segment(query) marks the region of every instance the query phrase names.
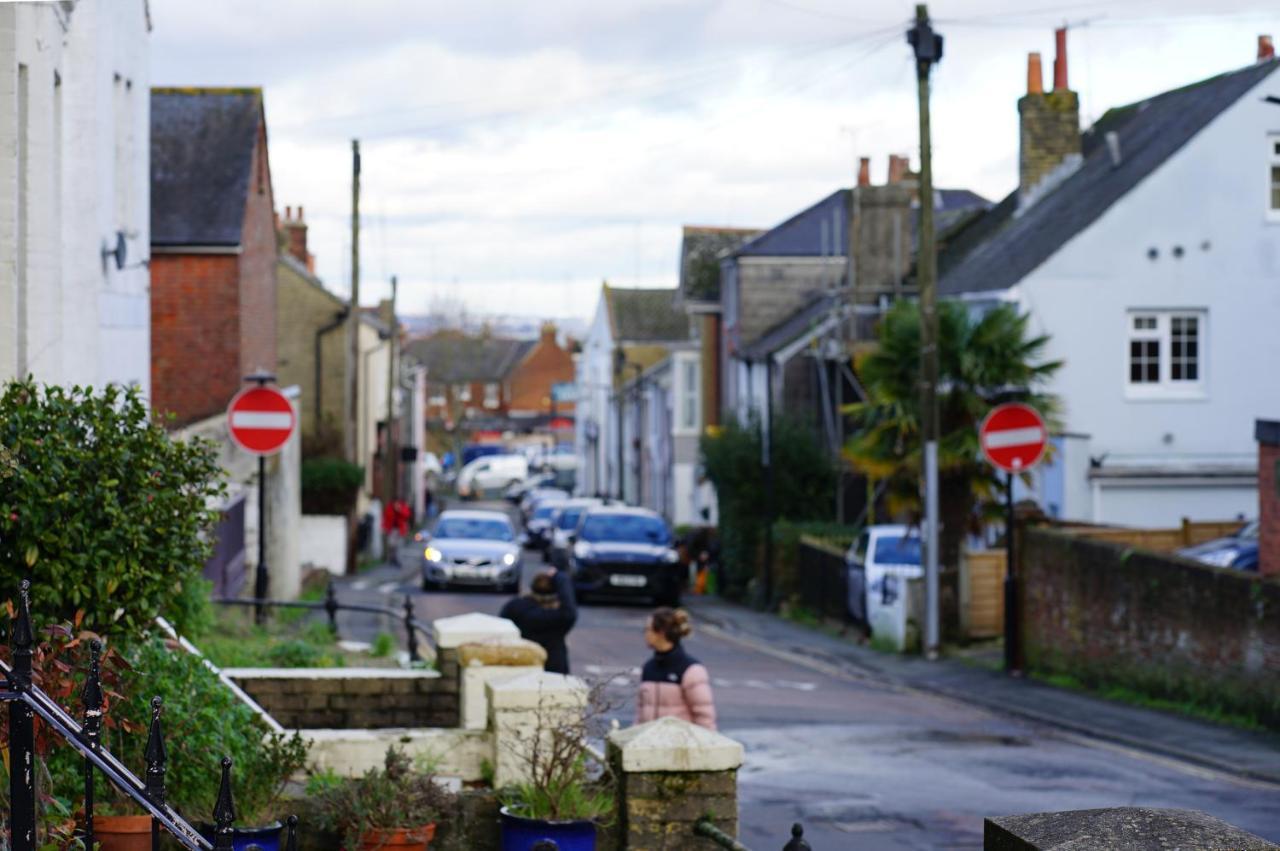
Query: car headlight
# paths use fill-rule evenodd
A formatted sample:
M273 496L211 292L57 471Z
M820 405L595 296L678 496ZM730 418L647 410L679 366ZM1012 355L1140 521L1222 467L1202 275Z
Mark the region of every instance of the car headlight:
M1228 548L1200 556L1198 560L1210 565L1220 567L1227 567L1231 566L1240 553L1236 548Z
M676 550L672 549L667 549L663 555L663 559L666 563L673 564L678 562L679 556Z
M427 547L424 552L426 560L434 563L439 562L443 559L443 554L437 549L433 547Z
M511 566L515 564L516 560L516 554L508 553L503 556L503 563L507 566Z
M589 543L580 541L574 545L573 552L574 557L579 560L589 560L592 556L592 550Z

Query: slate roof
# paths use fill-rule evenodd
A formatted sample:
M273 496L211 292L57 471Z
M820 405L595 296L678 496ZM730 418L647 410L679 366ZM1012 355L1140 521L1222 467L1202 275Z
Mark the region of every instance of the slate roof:
M732 251L748 240L762 233L761 229L685 226L682 231L680 278L679 288L681 297L690 301L718 302L720 289L719 262L721 255Z
M1217 116L1275 70L1280 60L1272 60L1176 89L1128 106L1110 110L1082 136L1083 161L1077 170L1019 214L1017 190L955 236L939 260L939 293L944 295L1005 290L1022 280L1171 157ZM1117 133L1122 162L1114 168L1104 138L1109 130Z
M255 145L262 114L262 94L260 89L228 89L158 88L151 90L151 244L165 246L237 246L240 242Z
M535 345L537 341L464 335L459 331L445 330L428 337L411 340L405 345L408 356L427 369L427 380L432 383L451 384L475 382L480 383L502 382L515 366L520 363Z
M675 305L676 288L632 289L605 286L603 291L614 340L629 343L650 343L683 342L689 339L689 317Z

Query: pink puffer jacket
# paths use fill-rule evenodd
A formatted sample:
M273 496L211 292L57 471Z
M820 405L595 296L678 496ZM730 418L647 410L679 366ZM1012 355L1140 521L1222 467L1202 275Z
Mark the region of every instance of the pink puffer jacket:
M711 730L716 730L716 715L708 670L685 652L681 646L665 653L657 653L644 665L637 703L637 724L665 717L677 717Z

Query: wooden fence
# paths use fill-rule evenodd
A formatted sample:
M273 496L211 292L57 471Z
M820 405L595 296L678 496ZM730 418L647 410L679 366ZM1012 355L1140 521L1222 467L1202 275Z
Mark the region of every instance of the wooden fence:
M961 574L961 617L962 629L968 638L991 638L1003 634L1004 604L1003 586L1006 573L1006 554L1003 549L966 552L964 556Z
M1165 553L1234 534L1244 523L1240 520L1218 521L1192 521L1184 519L1180 527L1161 529L1145 529L1092 526L1069 527L1061 530L1071 534L1118 545L1138 548Z

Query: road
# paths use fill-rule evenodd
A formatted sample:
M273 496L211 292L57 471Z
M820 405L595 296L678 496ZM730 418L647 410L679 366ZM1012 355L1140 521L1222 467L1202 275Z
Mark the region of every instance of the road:
M707 626L700 630L695 617L695 633L685 645L712 673L721 731L744 743L748 757L739 775L741 840L756 851L782 848L793 821L801 822L814 849L896 849L981 848L984 815L1136 805L1200 809L1274 841L1280 841L1280 786L1251 781L1039 726L953 700L896 686L857 669L795 656ZM618 716L629 724L634 681L648 652L641 637L648 606L584 606L569 640L572 671L589 679L618 677L610 692L619 698ZM420 592L415 581L386 580L362 585L370 591L413 593L419 618L430 619L474 611L496 614L507 598L488 592ZM525 583L543 565L537 553L525 552Z

